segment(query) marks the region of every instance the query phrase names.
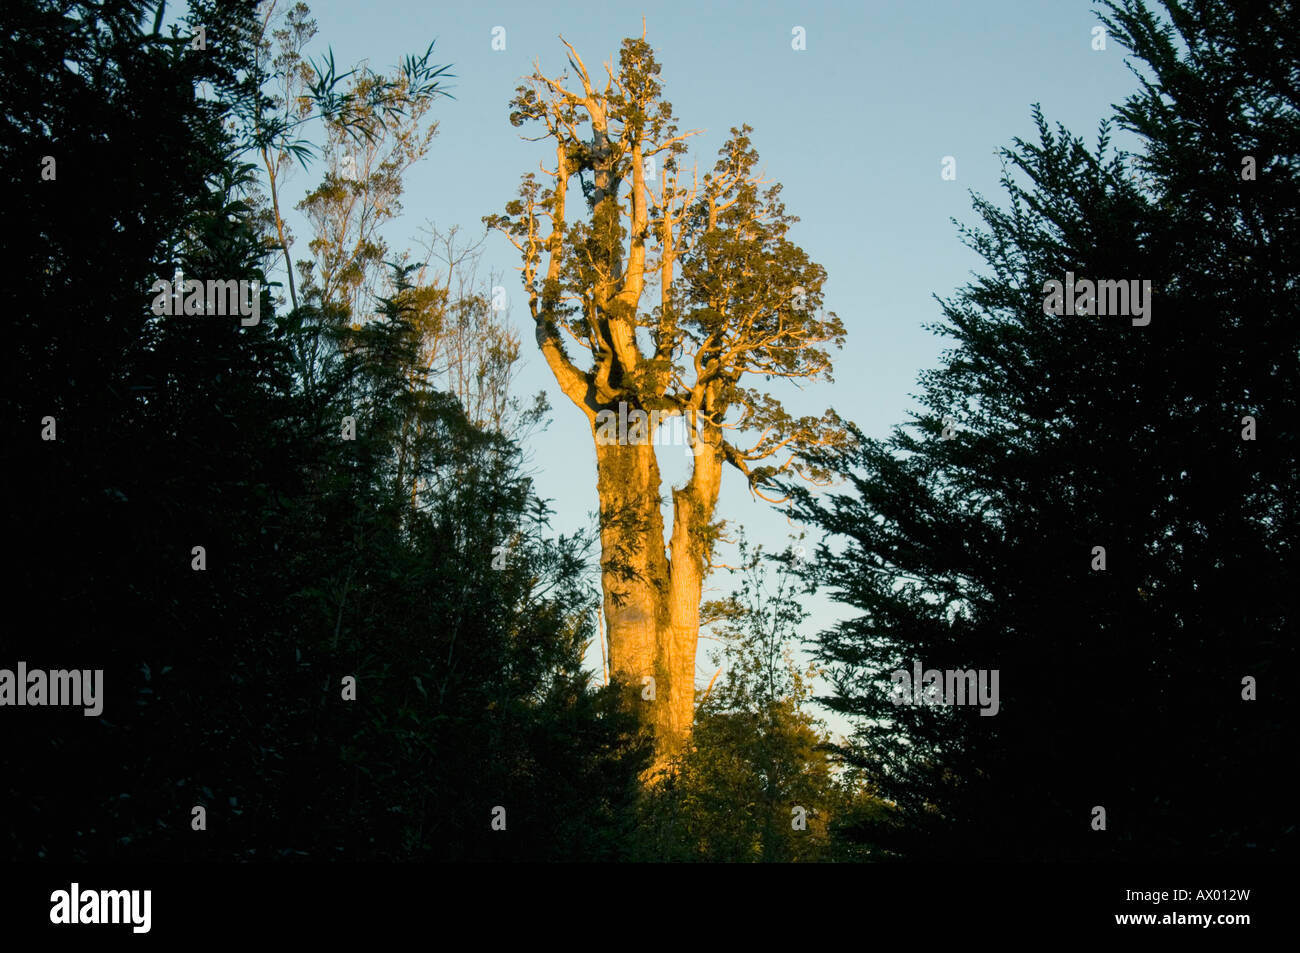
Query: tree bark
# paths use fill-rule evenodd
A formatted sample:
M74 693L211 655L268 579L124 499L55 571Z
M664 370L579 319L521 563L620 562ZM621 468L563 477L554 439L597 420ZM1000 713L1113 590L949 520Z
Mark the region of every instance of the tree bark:
M660 650L669 674L668 708L663 749L670 754L680 751L690 734L694 718L695 669L700 623L699 613L704 578L708 570L712 521L720 485L721 459L715 448L705 445L695 457L691 478L684 487L673 491L673 528L671 542L669 625L662 631Z
M604 445L596 443L605 618L609 635L611 669L640 690L657 740L651 775L657 774L682 749L691 732L694 716L695 668L699 634L699 606L709 558L710 529L720 484L722 459L718 446L705 444L695 458L691 479L684 487L673 490L673 521L670 554L664 547L664 522L661 507L661 476L653 445ZM648 697L646 676L654 678L653 698Z
M658 653L659 633L669 625L669 569L663 543L664 525L660 505L660 473L652 445L604 445L596 444L604 605L612 671L642 691L657 738L667 722L672 678ZM653 699L647 697L645 677L654 678Z

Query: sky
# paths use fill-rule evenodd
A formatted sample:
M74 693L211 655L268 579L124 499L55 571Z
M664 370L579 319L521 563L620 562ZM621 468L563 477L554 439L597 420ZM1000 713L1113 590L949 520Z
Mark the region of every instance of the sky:
M481 220L515 197L520 176L546 157L545 144L524 141L508 121L509 101L536 59L550 77L567 67L561 34L594 70L617 54L622 38L645 33L662 66L661 80L681 130L699 129L689 152L706 172L731 128L747 122L766 177L782 184L787 212L801 219L788 236L828 271L824 305L844 321L848 340L835 357L834 384L774 384L774 392L793 412L814 413L831 406L870 436L884 437L916 407L917 375L938 365L946 342L925 327L941 320L938 302L966 284L982 263L960 241L953 220L975 226L970 193L999 197L1000 149L1017 137L1033 140L1032 103L1092 145L1100 121L1137 86L1122 49L1112 40L1095 50L1096 8L1086 0L851 0L833 3L760 0L659 0L654 4L395 0L308 0L320 30L308 53L316 59L331 49L341 69L363 60L381 72L436 40L432 62L450 65L452 96L433 107L440 127L428 157L407 174L403 216L385 236L393 250L417 247L420 229L431 222L475 239L484 232ZM588 526L596 505L595 455L587 422L559 391L534 344L514 248L495 233L486 239L481 269L504 274L510 318L526 345L516 393L522 397L545 389L553 409L549 427L528 446L538 494L551 501L557 533ZM770 551L783 549L796 527L749 491L737 473L725 475L717 513ZM811 600L802 635L811 636L852 611L824 596ZM291 207L319 177L319 169L295 175L284 204ZM664 479L678 481L686 475L681 450L668 450ZM710 578L705 598L721 598L734 587L725 571ZM705 686L715 670L704 641L697 666L697 685ZM945 156L955 158L956 180L940 177ZM818 711L838 733L848 726L840 719ZM592 646L588 663L600 671L599 648ZM792 48L801 26L806 49ZM735 562L725 546L717 558Z

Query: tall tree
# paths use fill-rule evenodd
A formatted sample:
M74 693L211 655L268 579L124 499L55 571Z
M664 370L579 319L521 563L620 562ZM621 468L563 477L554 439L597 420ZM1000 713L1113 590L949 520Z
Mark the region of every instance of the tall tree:
M962 231L989 271L943 304L943 332L955 342L942 367L923 375L925 412L885 441L867 440L822 461L851 478L853 492L820 499L795 486L793 512L845 544L822 547L814 575L860 614L821 635L821 655L834 672L834 705L863 726L849 752L899 804L907 824L874 834L911 854L1019 857L1251 856L1295 846L1289 795L1275 771L1285 755L1296 658L1294 589L1297 380L1300 334L1290 308L1300 254L1300 127L1296 84L1300 47L1288 3L1243 11L1219 0L1168 2L1159 14L1135 0L1108 2L1110 33L1138 56L1141 87L1118 110L1118 122L1143 140L1140 154L1114 153L1104 127L1095 149L1035 114L1039 139L1004 151L1006 206L976 199L983 228ZM997 714L984 705L898 704L893 672L998 671ZM1130 280L1128 308L1080 284L1068 305L1051 299L1070 272L1077 281ZM1230 792L1230 805L1210 807L1215 792Z
M623 40L617 68L609 61L603 86L566 41L573 76L546 77L538 66L512 102L512 124L539 123L555 152L544 186L532 172L525 175L519 198L485 222L504 233L519 251L537 342L561 390L586 417L595 443L605 613L613 670L655 698L650 712L659 740L659 765L680 748L692 725L701 592L717 534L715 514L724 465L736 468L758 493L780 474L823 475L801 461L804 450L842 438L837 416L793 417L767 391L741 386L747 375L790 379L830 377L829 344L840 346L844 327L833 314L819 314L825 271L785 237L793 219L785 213L777 184L762 190L747 126L733 130L712 173L688 179L678 164L686 148L658 79L660 67L644 37ZM662 421L676 421L693 457L689 479L672 491L671 535L665 540L661 478L655 446ZM569 187L577 178L586 202L584 213L573 215ZM570 356L571 346L590 352L585 363Z

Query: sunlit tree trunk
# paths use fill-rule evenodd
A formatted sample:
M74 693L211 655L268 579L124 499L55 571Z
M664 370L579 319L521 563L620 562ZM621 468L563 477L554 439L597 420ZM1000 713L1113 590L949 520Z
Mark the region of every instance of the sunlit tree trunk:
M656 737L655 776L683 746L694 720L695 674L703 584L711 565L723 463L742 473L753 491L786 473L815 477L795 465L800 450L841 438L843 430L832 411L819 418L791 418L774 399L736 386L747 372L773 379L818 377L830 371L824 342L838 342L844 330L836 317L815 315L825 272L783 237L789 222L774 187L760 196L747 127L733 130L714 172L685 184L677 163L686 150L658 87L658 64L644 37L625 41L617 64L605 64L609 81L601 91L575 49L565 42L578 85L535 72L513 103L512 123L544 123L555 148L554 169L544 168L549 186L527 173L518 199L485 220L519 250L539 347L563 393L587 416L595 441L604 599L612 671L640 690ZM630 438L632 413L686 420L693 461L689 479L664 501L653 421ZM567 222L570 185L578 179L584 215ZM600 422L607 414L621 418L617 441ZM743 428L759 435L749 448L731 442ZM665 539L663 503L671 502L671 537ZM658 279L657 304L647 301L648 279ZM570 357L570 348L590 354L584 367ZM787 457L774 466L750 466L777 456ZM740 421L727 421L731 410L741 411Z

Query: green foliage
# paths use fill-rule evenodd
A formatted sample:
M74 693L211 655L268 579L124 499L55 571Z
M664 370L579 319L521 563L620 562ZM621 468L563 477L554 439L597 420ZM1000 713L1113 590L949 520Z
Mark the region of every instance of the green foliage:
M701 427L711 455L742 473L754 492L772 487L778 477L792 473L814 481L824 477L805 450L842 442L846 432L837 414L795 417L767 390L739 386L746 375L761 375L764 380L832 379L831 348L843 347L845 325L834 313L822 311L826 271L787 237L797 218L786 213L779 184L764 186L748 125L732 127L712 171L690 185L681 164L691 132L679 134L671 105L663 96L659 64L645 38L627 38L622 42L618 71L601 90L566 41L575 84L535 72L510 101L512 126L541 123L562 159L545 188L532 171L522 175L518 198L483 223L507 236L521 254L531 313L545 341L556 344L547 359L569 397L590 411L628 406L682 416ZM666 284L652 305L637 261L644 254ZM577 176L587 207L576 218L568 198L569 178ZM573 364L567 352L570 342L592 353L590 367ZM698 502L711 510L717 494L712 490ZM593 138L578 131L589 119Z

